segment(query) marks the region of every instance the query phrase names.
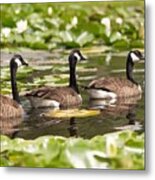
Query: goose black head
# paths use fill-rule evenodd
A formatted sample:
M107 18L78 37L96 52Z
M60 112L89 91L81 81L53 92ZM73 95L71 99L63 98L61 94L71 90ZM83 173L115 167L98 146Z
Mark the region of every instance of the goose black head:
M21 66L28 66L28 63L23 59L21 55L17 54L15 54L12 58L10 62L10 66L17 68Z
M141 60L144 60L144 57L142 53L138 50L134 50L129 52L129 56L132 62L133 63L137 62Z
M73 63L74 64L75 62L75 65L77 61L82 61L87 59L81 54L80 50L76 49L72 51L69 56L69 61Z

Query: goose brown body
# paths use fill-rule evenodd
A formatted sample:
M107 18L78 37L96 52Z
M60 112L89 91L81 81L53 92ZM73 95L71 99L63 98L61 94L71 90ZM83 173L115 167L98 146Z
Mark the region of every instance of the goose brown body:
M114 78L116 77L106 77L104 78L104 77L93 81L89 84L88 88L95 89L99 89L104 90L108 92L112 92L116 94L118 98L119 97L127 97L125 96L131 97L139 95L142 92L141 87L124 78L118 77Z
M15 101L12 99L11 99L8 97L1 95L0 96L0 118L4 118L2 119L6 118L21 117L24 113L24 111L21 105L20 105Z
M81 104L82 103L82 99L80 95L75 92L71 87L49 87L45 86L47 87L43 87L26 94L26 97L30 100L32 107L36 107L37 108L38 103L35 104L34 98L39 98L41 102L42 101L47 100L53 102L51 101L55 101L59 103L58 106L63 107L76 106Z
M8 97L1 95L0 96L0 134L11 135L18 127L18 126L22 121L22 116L24 113L24 111L22 107L17 102L13 100Z

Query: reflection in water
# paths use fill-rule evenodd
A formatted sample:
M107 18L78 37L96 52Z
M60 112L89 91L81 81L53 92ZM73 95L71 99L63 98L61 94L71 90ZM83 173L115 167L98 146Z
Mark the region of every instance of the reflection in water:
M79 137L90 138L96 135L100 135L114 131L127 129L140 130L142 129L142 125L140 125L139 119L136 118L137 114L137 102L142 99L139 95L138 97L119 99L113 103L103 100L92 100L88 103L90 107L87 108L92 109L101 109L101 114L90 117L84 117L80 118L74 116L77 114L73 114L73 117L69 118L56 118L41 116L42 113L50 109L41 109L31 110L27 112L27 116L25 120L19 119L9 119L1 120L1 134L6 134L13 138L16 137L21 137L25 139L33 139L45 135L57 135L69 137Z
M99 99L93 100L95 99L90 99L89 104L90 108L93 109L100 109L102 110L102 114L107 115L115 116L119 116L124 114L126 115L130 110L135 108L137 103L141 98L141 95L137 96L125 98L121 98L112 100L101 99Z
M1 116L0 121L0 134L7 135L11 137L15 136L14 135L14 133L18 132L20 128L20 126L23 120L21 117L11 118L2 118Z
M129 125L134 125L136 120L136 113L134 109L133 109L130 111L129 112L126 117L128 120L129 118Z
M136 131L135 130L137 131L142 130L143 127L142 126L136 119L136 111L135 113L134 109L131 109L126 116L126 117L128 120L128 124L124 126L119 126L114 128L117 130L123 130L128 129Z
M70 127L68 128L70 136L73 137L78 137L78 127L76 126L76 122L75 117L71 117L73 118L70 118Z
M94 100L89 102L90 106L89 109L94 109L99 108L101 111L100 115L95 116L91 117L85 117L83 118L75 117L74 113L72 118L54 118L42 116L41 115L46 109L42 109L32 110L28 112L27 117L24 122L19 119L13 120L13 119L2 121L1 126L1 133L4 134L11 135L11 137L21 137L25 139L33 139L45 135L57 135L69 137L79 137L90 138L96 135L101 135L110 132L127 129L140 130L142 128L139 122L136 117L137 102L139 101L141 97L135 97L133 98L118 99L115 103L110 104L106 101L100 100ZM47 111L50 109L46 110Z
M128 123L126 126L126 128L130 127L128 126L127 125L136 125L136 106L138 102L142 97L143 96L139 95L137 96L125 98L121 98L113 100L94 100L90 100L90 108L95 109L101 109L102 113L102 115L105 117L109 117L110 115L111 119L113 117L117 118L118 117L126 117L124 118L128 119ZM116 127L113 129L124 129L124 127ZM138 130L140 128L138 127L137 127ZM136 131L136 127L135 129Z

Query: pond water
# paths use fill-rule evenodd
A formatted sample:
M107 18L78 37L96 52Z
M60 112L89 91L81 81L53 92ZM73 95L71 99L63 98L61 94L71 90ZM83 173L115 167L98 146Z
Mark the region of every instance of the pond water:
M31 109L29 102L22 96L22 102L25 110L27 114L24 119L17 119L1 120L2 132L3 134L7 134L13 137L21 137L25 139L33 139L45 135L58 135L67 137L74 136L76 137L91 138L97 135L102 135L106 133L127 129L132 129L136 131L144 131L144 63L139 63L135 65L134 76L137 81L141 84L143 91L142 97L136 97L132 98L124 99L115 103L115 105L106 106L105 107L105 102L94 101L90 101L87 93L82 87L83 85L87 85L90 81L96 78L103 76L120 76L125 78L126 53L124 52L119 54L115 53L100 54L96 53L87 55L88 60L77 65L77 78L81 94L83 98L83 103L79 109L86 109L95 108L97 103L102 110L100 114L95 116L78 118L74 116L70 118L46 118L40 115L48 109L41 109L37 110ZM31 67L33 65L33 71L27 74L26 78L18 80L25 83L25 87L30 90L39 84L54 85L68 85L68 63L66 54L58 53L52 54L48 53L43 56L34 52L34 53L25 54ZM100 106L102 102L104 106Z

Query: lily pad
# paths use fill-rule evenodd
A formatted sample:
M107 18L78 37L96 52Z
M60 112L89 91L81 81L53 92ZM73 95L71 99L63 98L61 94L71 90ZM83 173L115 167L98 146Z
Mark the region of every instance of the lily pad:
M19 138L11 139L5 136L1 136L1 166L9 166L30 167L37 167L70 168L91 168L114 169L135 169L144 170L145 166L144 155L144 134L139 134L132 131L123 131L119 132L111 133L101 136L97 136L89 140L81 138L66 138L59 136L43 136L38 138L34 140L26 140Z
M64 110L54 109L56 110L51 110L46 113L41 114L47 117L61 118L65 118L78 117L84 117L95 116L100 114L100 110L95 110L79 109L70 109Z

